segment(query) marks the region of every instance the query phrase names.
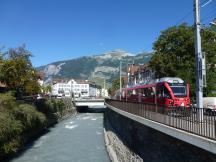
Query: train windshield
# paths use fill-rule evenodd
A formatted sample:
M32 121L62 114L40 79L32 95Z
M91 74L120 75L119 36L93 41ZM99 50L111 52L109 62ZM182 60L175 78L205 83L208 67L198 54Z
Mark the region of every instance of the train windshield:
M187 91L186 86L171 86L171 88L173 92L174 96L187 96Z

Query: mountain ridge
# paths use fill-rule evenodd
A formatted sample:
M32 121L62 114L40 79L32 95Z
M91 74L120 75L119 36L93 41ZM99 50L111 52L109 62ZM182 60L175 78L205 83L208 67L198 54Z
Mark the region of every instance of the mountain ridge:
M113 78L117 78L119 74L119 70L120 60L123 60L122 67L123 75L126 70L127 64L132 64L133 61L136 64L143 64L149 62L150 59L153 53L141 52L143 53L134 54L121 50L113 50L97 55L87 56L83 56L78 58L66 60L58 61L45 65L36 68L37 71L43 71L45 75L45 79L51 80L51 78L69 78L80 79L95 81L95 78L101 78L105 79L108 84L110 84Z

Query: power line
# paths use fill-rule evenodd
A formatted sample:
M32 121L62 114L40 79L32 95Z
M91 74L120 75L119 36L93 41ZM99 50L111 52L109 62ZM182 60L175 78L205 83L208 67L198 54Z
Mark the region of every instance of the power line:
M176 22L174 26L177 26L181 24L179 23L183 23L183 21L187 19L189 16L193 15L193 9L190 10L181 18ZM211 3L213 0L207 0L200 3L201 8L202 7L204 7ZM208 13L211 14L215 12L216 12L216 10L212 10L212 11ZM153 42L151 45L153 46ZM202 18L201 22L203 20Z
M207 19L204 21L203 20L203 24L208 23L213 20L216 16L215 14L215 17L211 17Z
M193 12L193 10L189 10L191 11L187 12L187 14L180 19L175 23L175 26L180 25L178 24L182 23L182 21L189 17Z
M202 19L202 21L209 18L210 17L214 16L215 13L216 15L216 9L211 10L207 15L205 15Z
M206 1L204 4L204 1L202 5L201 3L201 7L204 7L213 1L211 0Z
M190 11L186 13L183 17L176 22L175 25L176 26L183 22L183 20L187 19L187 18L193 14L193 9L190 10ZM213 1L211 0L207 0L200 3L201 8L202 7L204 7ZM214 11L215 11L215 10L214 9Z

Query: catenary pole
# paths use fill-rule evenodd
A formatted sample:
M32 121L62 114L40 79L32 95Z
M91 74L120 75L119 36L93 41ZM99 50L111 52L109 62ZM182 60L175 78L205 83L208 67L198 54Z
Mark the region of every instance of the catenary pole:
M194 0L194 9L195 27L195 50L196 68L196 98L197 108L199 108L199 110L197 116L199 121L202 122L203 120L203 79L202 62L202 56L201 41L201 37L200 33L201 29L200 14L200 0Z

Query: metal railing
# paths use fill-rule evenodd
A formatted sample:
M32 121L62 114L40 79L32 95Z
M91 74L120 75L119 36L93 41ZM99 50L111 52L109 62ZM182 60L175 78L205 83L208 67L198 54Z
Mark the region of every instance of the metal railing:
M214 113L214 112L209 111L205 111L207 110L202 108L174 107L164 107L153 104L148 104L133 102L114 100L110 99L106 99L105 102L106 103L116 108L127 112L148 119L167 125L176 128L192 133L211 139L216 140L216 117ZM199 118L199 114L200 110L204 112L204 116L202 122L200 122Z

